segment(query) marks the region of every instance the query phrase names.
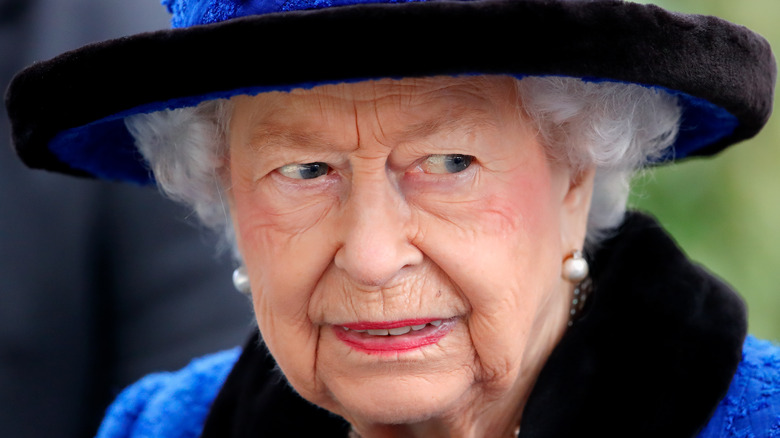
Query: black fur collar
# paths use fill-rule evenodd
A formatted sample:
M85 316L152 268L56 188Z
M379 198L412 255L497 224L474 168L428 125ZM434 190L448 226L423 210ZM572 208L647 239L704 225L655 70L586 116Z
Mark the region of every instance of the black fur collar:
M743 302L729 287L687 259L655 221L639 214L630 214L616 237L606 242L593 258L591 273L595 287L584 315L566 334L545 365L524 411L521 432L523 438L592 437L694 437L704 425L719 401L724 396L741 357L741 348L746 332L746 314ZM278 372L272 359L256 333L249 342L214 403L203 433L203 438L284 437L346 437L349 426L341 419L308 403L292 391Z

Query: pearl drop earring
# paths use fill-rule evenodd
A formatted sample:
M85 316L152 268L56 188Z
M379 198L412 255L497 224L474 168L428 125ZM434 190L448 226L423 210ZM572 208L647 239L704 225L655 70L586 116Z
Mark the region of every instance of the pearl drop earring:
M246 267L242 265L234 270L232 277L233 282L234 286L237 290L243 294L247 295L251 295L251 287L250 283L249 278L246 271Z
M584 258L581 251L575 249L569 256L564 259L562 273L564 279L570 282L575 283L581 282L583 280L589 275L589 267L587 262Z
M570 310L568 326L572 326L583 309L586 301L592 289L592 282L589 276L589 266L581 251L575 250L563 260L562 277L569 282L576 284L573 293Z

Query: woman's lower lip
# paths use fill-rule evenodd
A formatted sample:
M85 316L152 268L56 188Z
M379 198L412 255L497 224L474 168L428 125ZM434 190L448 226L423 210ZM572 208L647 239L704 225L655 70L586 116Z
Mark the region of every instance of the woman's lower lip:
M367 333L366 329L348 329L352 327L371 327L380 330L380 323L371 323L353 324L345 326L333 326L334 333L340 340L353 349L371 354L387 354L407 352L437 343L451 331L455 323L454 318L445 320L426 320L432 323L425 323L420 320L415 320L416 324L408 324L409 326L421 324L427 324L424 328L417 330L411 330L404 334L398 335L374 335ZM388 327L395 328L403 327L393 322Z

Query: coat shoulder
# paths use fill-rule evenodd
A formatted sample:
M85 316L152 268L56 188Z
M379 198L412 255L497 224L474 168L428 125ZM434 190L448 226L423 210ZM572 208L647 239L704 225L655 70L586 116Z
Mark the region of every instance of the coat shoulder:
M709 422L698 438L780 438L780 347L769 342L748 336L743 347L742 359L726 395L718 406Z
M214 400L241 352L240 347L197 358L180 371L150 374L124 390L110 406L97 434L97 438L134 438L153 437L194 438L199 436L207 415Z

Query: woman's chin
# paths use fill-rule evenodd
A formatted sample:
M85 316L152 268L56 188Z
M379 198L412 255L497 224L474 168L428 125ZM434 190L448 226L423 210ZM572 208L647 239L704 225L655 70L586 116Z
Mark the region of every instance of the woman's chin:
M470 385L462 379L441 379L441 376L422 376L420 377L410 377L401 381L397 379L368 379L362 382L344 382L345 386L337 385L331 386L332 393L343 412L338 413L350 420L366 424L414 424L450 415L454 412L462 409L467 405L466 400Z
M321 338L318 351L316 372L322 388L327 388L325 395L329 400L325 403L316 403L354 422L366 424L408 424L417 423L467 409L469 398L473 392L475 380L474 365L474 355L464 325L454 323L441 325L445 334L433 344L419 346L401 351L386 351L379 348L386 346L354 342L346 342L337 336L341 333L337 330L325 330Z

